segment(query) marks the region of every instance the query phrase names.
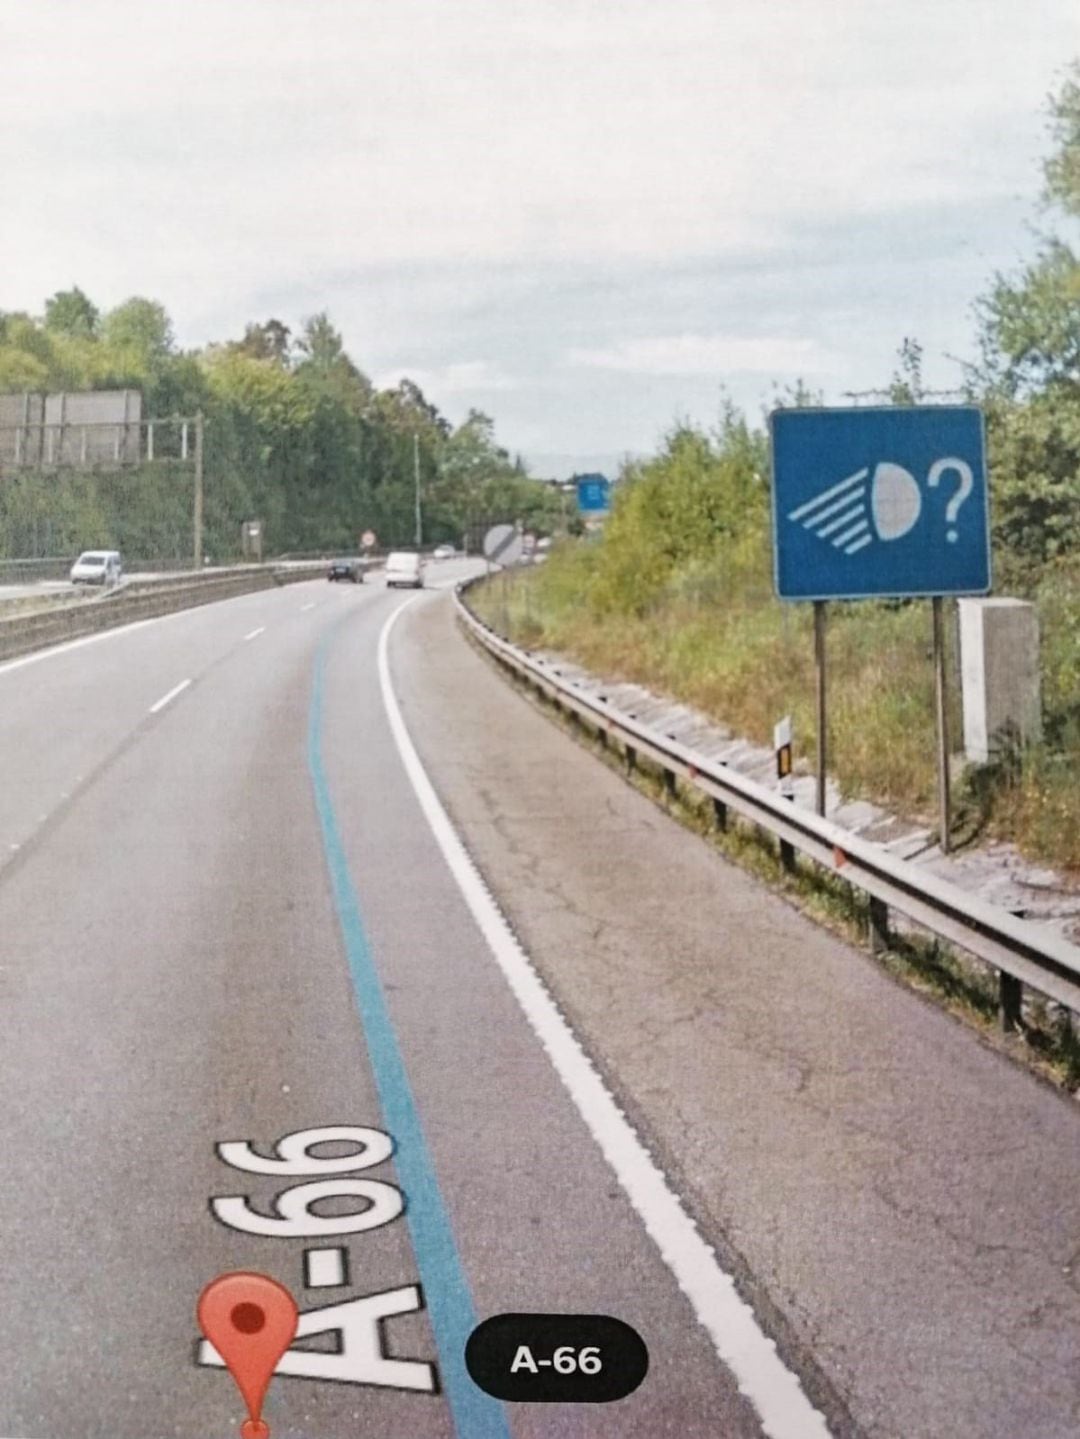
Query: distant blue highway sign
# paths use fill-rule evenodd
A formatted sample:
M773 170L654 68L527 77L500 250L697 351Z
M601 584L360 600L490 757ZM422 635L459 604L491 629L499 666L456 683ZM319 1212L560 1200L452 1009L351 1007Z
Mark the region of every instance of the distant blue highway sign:
M784 409L771 414L775 584L780 598L802 600L986 593L990 588L989 519L982 412L974 407L924 406L884 408Z
M592 474L577 477L578 508L580 512L590 514L606 514L610 507L610 483L605 476L598 474Z

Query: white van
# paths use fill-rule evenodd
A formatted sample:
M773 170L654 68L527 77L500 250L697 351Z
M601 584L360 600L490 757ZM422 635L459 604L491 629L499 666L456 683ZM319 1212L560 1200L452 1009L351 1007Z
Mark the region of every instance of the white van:
M387 587L401 587L424 588L424 562L422 556L415 552L391 552L387 558L385 572Z
M118 583L122 575L122 565L120 553L116 551L89 551L81 554L72 567L69 578L72 584L98 584L105 586Z

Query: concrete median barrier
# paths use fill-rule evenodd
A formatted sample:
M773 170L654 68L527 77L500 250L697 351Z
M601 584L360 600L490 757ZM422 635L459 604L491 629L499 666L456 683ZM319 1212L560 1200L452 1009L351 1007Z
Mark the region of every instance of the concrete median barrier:
M240 567L232 571L219 571L212 575L195 575L181 579L135 582L118 590L79 604L61 603L28 614L0 618L0 661L93 633L255 591L315 578L323 574L326 565L314 563L307 565Z

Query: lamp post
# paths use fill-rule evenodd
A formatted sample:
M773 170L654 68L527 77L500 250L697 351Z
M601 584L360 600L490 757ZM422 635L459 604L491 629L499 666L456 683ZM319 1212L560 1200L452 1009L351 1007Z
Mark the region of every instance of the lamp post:
M419 452L419 439L418 434L414 433L414 495L415 517L415 544L418 551L422 546L422 521Z

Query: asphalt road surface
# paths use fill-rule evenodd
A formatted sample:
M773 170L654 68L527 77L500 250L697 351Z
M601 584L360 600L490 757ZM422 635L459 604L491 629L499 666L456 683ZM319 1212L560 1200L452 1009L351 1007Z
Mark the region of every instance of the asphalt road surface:
M310 582L199 608L0 665L0 1013L2 1298L0 1302L0 1433L25 1439L235 1434L246 1410L194 1324L198 1294L220 1272L251 1269L274 1276L298 1298L302 1336L280 1363L264 1412L274 1436L496 1439L566 1436L1063 1436L1076 1431L1080 1163L1074 1109L677 829L511 691L453 628L448 596ZM629 1396L607 1404L497 1402L472 1382L462 1357L469 1332L492 1314L615 1315L649 1348L649 1374ZM466 572L457 562L431 569L436 584Z

